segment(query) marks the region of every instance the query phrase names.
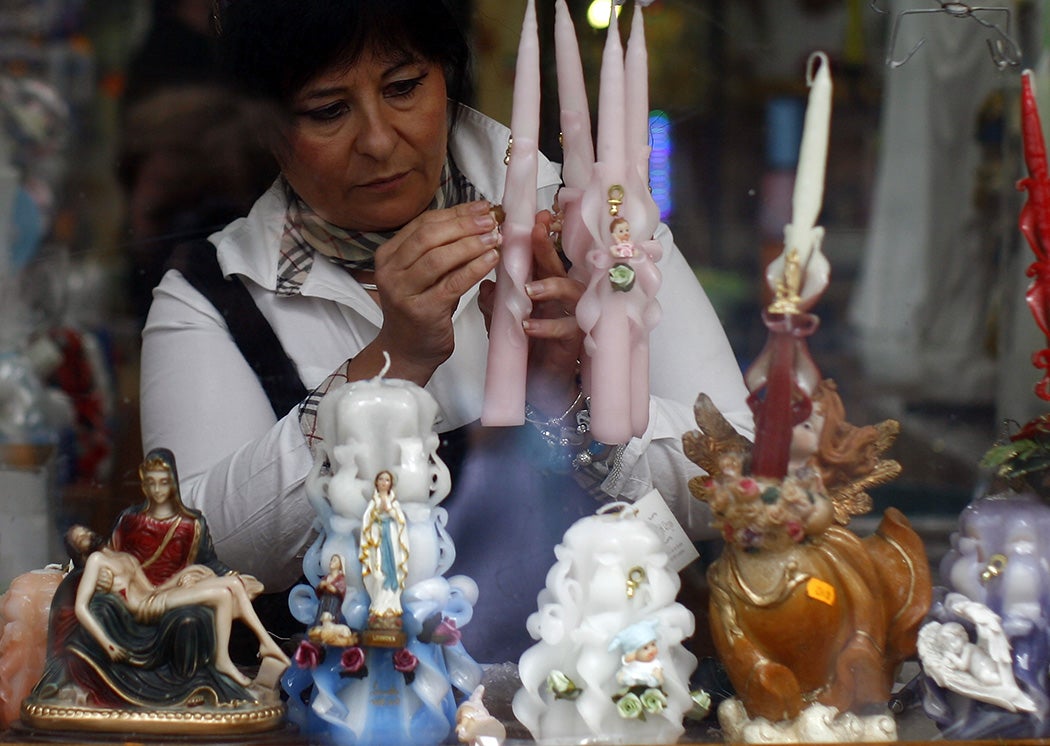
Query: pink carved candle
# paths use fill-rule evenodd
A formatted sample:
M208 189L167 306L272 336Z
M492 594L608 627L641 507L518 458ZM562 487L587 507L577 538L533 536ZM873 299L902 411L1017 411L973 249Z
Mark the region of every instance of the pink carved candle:
M621 443L643 434L648 424L649 394L649 334L661 314L656 297L662 279L656 266L662 247L652 238L659 217L647 186L648 128L647 59L641 15L641 4L636 5L626 62L613 11L602 60L598 114L597 160L581 201L581 209L590 232L590 247L587 251L588 287L577 306L577 318L585 336L587 390L590 396L591 430L595 438L606 443Z
M562 225L562 247L571 263L570 276L586 283L585 255L589 244L588 232L583 220L580 203L584 189L591 180L595 159L588 99L575 29L565 0L557 0L555 19L555 44L563 160L562 172L563 186L559 191L557 199Z
M522 324L531 311L531 303L524 289L531 276L532 263L531 232L535 223L540 92L539 46L534 0L528 0L520 40L516 67L511 128L512 141L502 203L505 211L501 260L497 268L495 299L490 328L485 392L481 420L485 426L515 426L524 423L524 414L528 343Z

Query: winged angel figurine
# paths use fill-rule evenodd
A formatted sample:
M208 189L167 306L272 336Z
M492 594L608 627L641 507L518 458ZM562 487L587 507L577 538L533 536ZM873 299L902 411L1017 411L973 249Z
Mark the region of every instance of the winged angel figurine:
M779 481L750 474L752 444L735 432L704 394L693 408L699 429L682 437L685 454L709 473L690 481L692 494L708 503L726 542L724 554L709 567L711 627L716 648L738 695L718 710L723 728L734 741L765 742L774 733L795 732L795 740L813 740L812 723L835 723L834 735L839 739L893 740L896 726L884 712L897 666L915 652L916 633L930 603L931 579L922 543L898 509L888 509L876 533L862 540L846 528L850 516L870 511L872 501L866 490L897 476L899 463L881 457L897 435L897 422L860 427L848 423L834 383L828 379L817 385L810 416L793 428L788 473Z

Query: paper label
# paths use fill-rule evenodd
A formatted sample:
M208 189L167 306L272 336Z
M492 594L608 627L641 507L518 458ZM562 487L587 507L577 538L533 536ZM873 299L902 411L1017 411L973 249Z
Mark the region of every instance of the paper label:
M830 584L822 580L815 578L810 578L807 583L806 589L808 597L830 606L834 606L835 602L835 588Z
M654 489L632 504L638 511L638 515L652 527L663 543L669 559L669 565L675 572L679 572L699 557L699 553L685 531L674 516L664 499L657 490Z

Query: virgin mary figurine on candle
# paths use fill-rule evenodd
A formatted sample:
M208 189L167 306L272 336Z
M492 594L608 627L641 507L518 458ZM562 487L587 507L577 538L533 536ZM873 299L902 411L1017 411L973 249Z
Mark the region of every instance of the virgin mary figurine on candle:
M409 553L405 516L397 500L393 485L393 473L384 469L375 477L375 489L366 512L361 530L360 555L364 585L370 599L369 614L369 628L400 628L402 615L401 596L406 578Z

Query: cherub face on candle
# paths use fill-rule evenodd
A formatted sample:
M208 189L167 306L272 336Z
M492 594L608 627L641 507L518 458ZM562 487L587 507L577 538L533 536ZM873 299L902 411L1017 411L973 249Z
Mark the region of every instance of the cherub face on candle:
M810 416L793 428L790 450L790 464L792 469L796 469L804 465L818 450L825 419L823 408L820 404L814 403Z
M612 220L610 227L610 232L613 242L610 250L613 256L620 258L631 258L634 254L634 246L631 240L631 232L629 223L625 218L617 217Z
M653 640L646 643L641 647L625 655L624 659L628 661L635 660L642 662L652 662L657 656L659 651L656 641Z

